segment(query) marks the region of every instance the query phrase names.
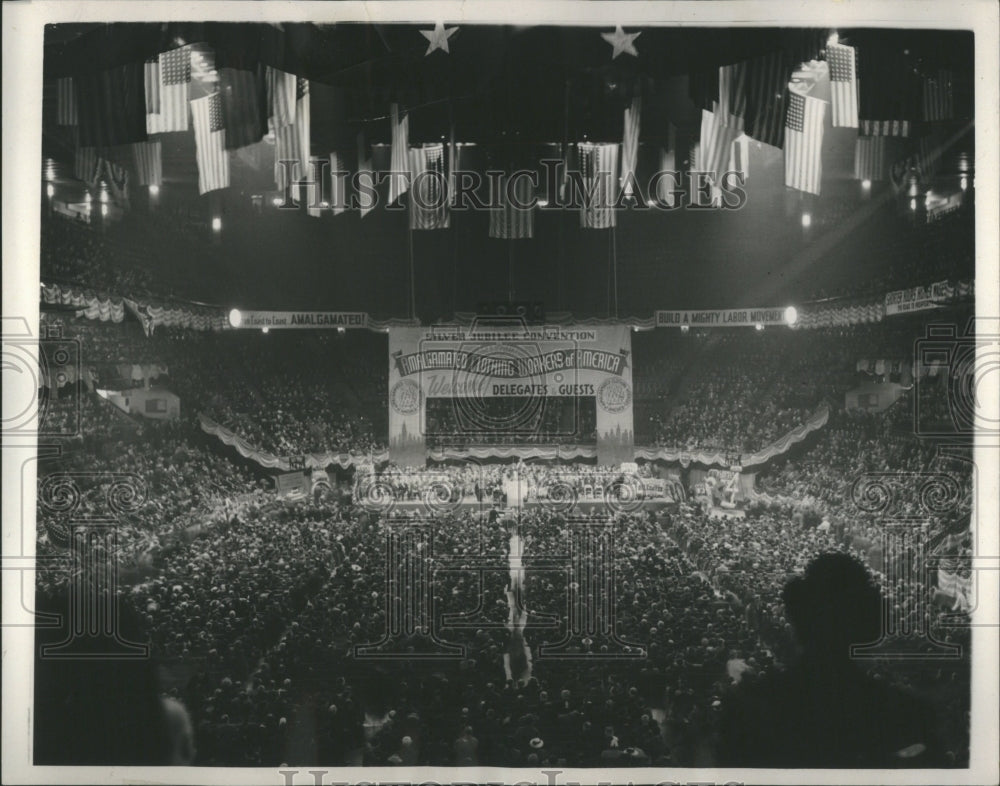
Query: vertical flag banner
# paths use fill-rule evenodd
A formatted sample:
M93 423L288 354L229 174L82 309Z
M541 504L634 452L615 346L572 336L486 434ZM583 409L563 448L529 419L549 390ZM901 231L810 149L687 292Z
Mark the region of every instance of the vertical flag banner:
M778 51L747 60L745 131L751 138L774 147L782 148L784 144L786 110L789 92L788 85L792 68L791 60L785 52Z
M732 145L741 136L742 130L729 126L722 122L721 113L702 110L702 118L697 165L697 171L712 172L715 176L716 184L729 163L732 152Z
M311 148L310 113L309 85L306 79L298 78L296 83L294 121L290 124L275 129L275 179L278 190L284 191L287 185L285 181L286 173L291 177L293 182L297 179L311 179L312 175L310 162ZM294 199L299 200L299 190L296 186L292 191ZM290 166L282 165L280 161L292 161L297 163Z
M160 80L159 57L153 57L144 62L144 76L146 109L147 119L149 115L158 115L160 111Z
M435 143L409 149L409 169L412 177L409 202L410 228L416 230L428 230L448 228L450 224L450 217L445 158L444 144Z
M88 185L92 190L96 189L102 169L102 162L96 148L89 146L80 146L75 149L74 176Z
M580 214L582 228L605 229L616 226L616 213L614 206L617 185L618 145L614 143L608 144L582 142L577 145L579 160L579 166L584 186L583 203Z
M490 202L497 202L501 206L490 211L489 237L499 239L528 239L533 238L535 197L530 179L526 177L518 177L512 182L507 174L498 181L499 194L492 198ZM495 181L491 181L491 186Z
M920 97L918 83L912 67L903 53L882 47L869 46L857 48L857 79L859 99L859 129L863 136L911 136L912 122L918 115Z
M160 54L155 67L150 64L144 64L144 81L155 86L149 89L155 91L154 97L146 103L147 116L146 123L148 133L181 132L188 130L188 111L191 77L191 47L185 46ZM152 113L150 108L156 108L156 112Z
M632 196L635 181L638 158L642 99L640 95L636 95L629 106L624 111L624 132L622 146L621 185L626 196Z
M719 72L719 100L713 107L717 120L728 127L743 131L747 100L746 89L746 83L748 68L746 62L720 67Z
M366 144L365 136L362 132L357 135L358 183L358 204L360 215L363 218L373 210L377 202L373 166L371 153Z
M333 215L340 215L346 211L347 203L347 168L343 156L335 152L330 154L331 191L330 204ZM338 172L343 173L340 177L336 176Z
M140 185L149 186L153 185L158 186L162 184L162 153L160 139L145 142L135 143L133 147L133 157Z
M199 193L204 194L208 192L228 187L230 182L229 157L226 148L221 98L218 92L190 102L194 128L196 147L196 156L199 173Z
M266 135L269 110L265 67L257 63L247 62L226 53L219 53L217 61L225 127L227 132L226 140L229 150L237 149L257 143Z
M57 124L65 126L77 126L78 118L75 83L71 76L57 79Z
M860 136L856 139L854 163L854 177L859 180L880 181L885 180L886 174L886 138L881 136Z
M408 140L409 118L406 114L400 120L398 104L392 104L390 113L391 131L390 164L389 191L387 204L392 205L409 189L409 173Z
M84 74L74 78L79 126L79 143L85 146L108 147L147 140L143 63L134 63L116 67L105 71Z
M786 121L785 156L785 186L819 195L822 173L821 152L824 129L825 102L821 100L792 91L789 96L788 112Z
M923 120L932 122L937 121L951 120L954 116L953 91L953 74L950 70L940 69L934 77L924 77L922 81L922 114Z
M266 90L270 113L269 117L272 121L275 130L294 123L295 119L295 108L297 84L297 79L295 75L269 67L266 69Z
M858 99L855 48L839 44L828 44L827 51L831 90L832 116L832 126L858 128Z

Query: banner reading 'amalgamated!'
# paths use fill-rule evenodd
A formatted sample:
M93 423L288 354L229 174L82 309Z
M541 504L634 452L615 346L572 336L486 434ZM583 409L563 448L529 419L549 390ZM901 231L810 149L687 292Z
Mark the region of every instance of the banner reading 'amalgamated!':
M241 311L235 324L231 316L230 323L235 328L304 329L343 328L364 328L368 326L368 314L363 312L335 312L323 311L315 312L257 311Z

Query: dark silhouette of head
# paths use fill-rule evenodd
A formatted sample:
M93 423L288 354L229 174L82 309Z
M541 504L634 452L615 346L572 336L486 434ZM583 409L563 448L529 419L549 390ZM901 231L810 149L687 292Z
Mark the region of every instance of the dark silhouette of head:
M794 629L799 642L806 654L836 660L849 660L851 646L875 642L881 633L882 608L881 593L864 565L849 555L842 553L827 553L814 558L807 567L803 576L792 579L785 586L782 595L787 617Z

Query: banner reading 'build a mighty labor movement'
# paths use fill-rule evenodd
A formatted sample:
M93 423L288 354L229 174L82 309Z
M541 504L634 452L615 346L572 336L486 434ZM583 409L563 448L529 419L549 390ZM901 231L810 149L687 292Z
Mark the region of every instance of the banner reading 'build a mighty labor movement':
M422 464L426 458L426 440L429 425L439 443L452 441L457 445L490 444L499 447L521 444L565 443L576 438L585 443L593 434L581 432L581 424L593 423L599 464L615 464L633 459L631 332L628 326L527 326L508 319L499 321L483 318L470 326L392 327L389 333L389 431L391 460L403 464ZM554 428L545 410L580 406L581 412L564 412ZM452 403L428 418L427 399L448 399ZM590 421L583 408L593 407L595 415ZM496 406L505 398L510 405Z

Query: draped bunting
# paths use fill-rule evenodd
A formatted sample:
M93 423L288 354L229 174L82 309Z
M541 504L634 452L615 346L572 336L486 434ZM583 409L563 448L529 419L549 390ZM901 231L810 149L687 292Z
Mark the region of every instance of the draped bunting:
M88 319L118 323L123 321L125 313L125 299L115 296L100 296L90 290L60 284L44 285L41 290L42 301L47 304L75 306L79 309L75 315ZM229 326L226 317L222 312L210 308L198 309L191 307L154 305L146 302L136 304L149 315L152 330L161 325L199 330L221 330Z

